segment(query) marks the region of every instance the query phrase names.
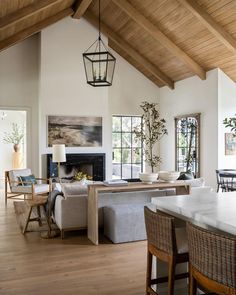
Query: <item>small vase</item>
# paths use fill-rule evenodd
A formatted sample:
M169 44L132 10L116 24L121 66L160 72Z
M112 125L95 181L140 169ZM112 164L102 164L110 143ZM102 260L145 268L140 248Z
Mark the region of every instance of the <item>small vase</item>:
M20 145L19 144L15 144L14 143L13 148L15 152L19 152L20 148Z

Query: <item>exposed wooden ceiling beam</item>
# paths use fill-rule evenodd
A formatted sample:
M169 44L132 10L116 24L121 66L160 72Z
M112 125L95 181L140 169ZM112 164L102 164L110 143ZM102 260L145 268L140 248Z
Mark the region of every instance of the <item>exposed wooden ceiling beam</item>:
M8 38L4 40L0 41L0 51L9 47L23 40L36 33L37 33L48 26L64 18L73 14L74 12L72 8L68 8L63 10L55 15L48 18L36 24L31 26L28 28L23 30Z
M77 18L78 19L82 17L91 3L93 1L91 0L80 0L76 5L75 12L73 16L73 18Z
M101 22L101 31L109 38L120 48L133 58L137 62L143 67L147 69L153 75L159 80L161 81L170 88L173 89L174 87L174 82L159 69L142 56L125 41L110 29L108 26ZM84 16L90 23L96 27L97 27L98 22L96 17L90 12L88 10Z
M159 87L165 86L163 83L144 68L139 65L136 61L131 58L133 57L127 56L126 52L122 51L121 48L116 45L112 40L113 39L108 38L108 46L114 50L116 52L135 68L145 76L151 81Z
M5 16L0 19L0 30L6 29L9 26L11 26L22 20L51 6L60 1L58 0L42 0L40 1L34 2L33 4L29 5L18 10L10 14Z
M191 69L191 71L198 75L201 79L206 79L206 73L204 69L189 56L173 42L164 34L159 30L157 26L153 25L149 20L133 7L128 1L120 0L112 0L114 3L126 13L137 23L142 27L156 40L160 43L171 52L178 58L186 65Z
M236 55L236 40L220 25L203 9L199 6L195 0L179 0L177 1L190 11L199 19L202 24L206 26L208 30L212 32L218 39L221 42L232 52Z

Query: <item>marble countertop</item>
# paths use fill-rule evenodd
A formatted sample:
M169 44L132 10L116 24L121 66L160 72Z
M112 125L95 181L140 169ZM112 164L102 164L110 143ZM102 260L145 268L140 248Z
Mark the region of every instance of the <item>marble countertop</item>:
M158 209L165 211L174 216L183 219L183 220L197 222L198 224L209 228L213 227L213 228L230 234L236 236L236 192L218 193L211 192L209 193L202 193L200 192L193 195L184 195L165 197L155 198L151 201L157 206Z

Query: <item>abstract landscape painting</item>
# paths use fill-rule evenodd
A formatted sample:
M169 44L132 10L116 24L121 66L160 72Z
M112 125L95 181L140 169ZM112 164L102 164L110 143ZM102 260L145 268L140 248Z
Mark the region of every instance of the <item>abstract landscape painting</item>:
M54 144L64 144L68 147L93 147L102 146L102 117L88 117L66 116L50 116L50 114L47 118L48 126L48 147L52 146Z

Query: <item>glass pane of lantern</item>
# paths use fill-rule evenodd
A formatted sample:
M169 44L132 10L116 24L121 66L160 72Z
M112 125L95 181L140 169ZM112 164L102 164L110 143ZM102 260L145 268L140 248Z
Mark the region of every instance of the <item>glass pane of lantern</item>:
M115 64L115 61L109 61L107 71L107 81L110 83L112 83L113 76Z
M91 61L86 57L84 55L84 62L85 70L87 81L92 81L93 79L93 65Z

